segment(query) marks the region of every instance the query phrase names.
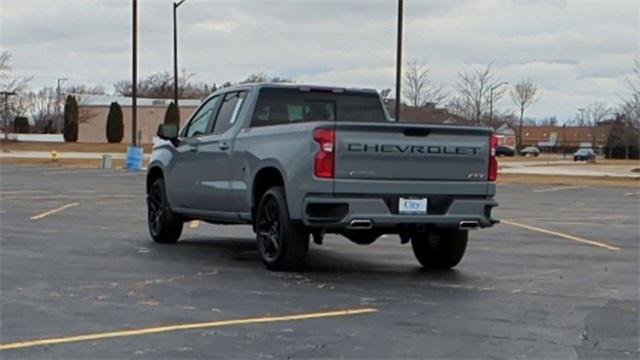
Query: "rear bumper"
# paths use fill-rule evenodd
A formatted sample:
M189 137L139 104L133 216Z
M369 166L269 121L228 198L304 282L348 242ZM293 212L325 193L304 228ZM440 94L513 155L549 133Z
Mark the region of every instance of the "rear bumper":
M420 225L447 228L458 228L462 222L477 223L478 228L489 227L499 222L491 217L491 210L499 204L492 197L462 196L427 196L429 200L428 213L424 215L415 215L399 214L397 210L398 195L379 195L368 197L355 195L335 197L336 196L310 195L304 199L302 221L306 226L319 228L323 228L329 231L338 231L352 228L352 224L361 220L370 221L372 228L393 232L394 228L400 228L408 226Z

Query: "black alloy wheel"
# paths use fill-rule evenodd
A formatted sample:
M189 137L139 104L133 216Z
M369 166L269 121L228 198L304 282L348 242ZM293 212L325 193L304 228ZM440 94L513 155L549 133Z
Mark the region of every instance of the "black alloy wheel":
M266 197L262 205L258 214L258 245L265 259L270 262L275 260L281 252L281 225L279 219L280 215L278 205L273 197Z
M167 201L163 179L156 179L152 184L147 196L148 218L148 224L150 235L156 243L172 244L177 242L181 234L183 227L183 221L180 216L172 212Z
M309 246L309 230L299 223L290 219L284 187L273 187L266 191L262 197L258 207L255 220L257 237L257 245L261 259L268 269L278 271L300 270L304 268Z

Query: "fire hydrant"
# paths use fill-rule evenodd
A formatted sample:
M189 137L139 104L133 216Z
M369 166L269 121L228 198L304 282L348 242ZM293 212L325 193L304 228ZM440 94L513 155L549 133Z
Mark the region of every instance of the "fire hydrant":
M57 161L58 159L58 154L56 150L52 150L51 153L51 158L53 161Z

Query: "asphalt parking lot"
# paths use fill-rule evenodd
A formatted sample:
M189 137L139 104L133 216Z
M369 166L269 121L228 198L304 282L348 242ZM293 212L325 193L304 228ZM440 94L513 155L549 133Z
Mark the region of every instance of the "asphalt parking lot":
M472 232L467 254L456 270L441 272L422 271L409 248L392 235L369 246L357 246L338 236L329 236L323 246L311 245L308 270L302 273L277 273L266 271L260 261L249 226L186 225L181 242L176 245L152 244L147 233L144 194L144 174L107 170L67 169L14 165L0 167L0 272L0 358L515 358L639 358L639 192L629 187L568 186L500 184L496 217L509 221L491 229Z

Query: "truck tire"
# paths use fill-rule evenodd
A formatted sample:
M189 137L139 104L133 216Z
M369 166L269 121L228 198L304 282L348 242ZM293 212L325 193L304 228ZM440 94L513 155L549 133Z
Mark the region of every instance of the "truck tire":
M295 223L290 219L283 187L271 187L261 198L256 214L257 244L261 259L268 269L276 271L292 271L304 268L309 246L309 232L301 225Z
M441 229L429 233L412 236L411 241L412 248L415 256L422 266L428 269L447 269L455 267L461 260L465 252L468 239L468 231L464 230L448 229Z
M173 244L177 242L180 237L183 227L183 221L181 217L171 211L165 192L164 180L162 178L154 180L147 196L148 218L148 225L150 234L152 238L156 243L169 244Z

